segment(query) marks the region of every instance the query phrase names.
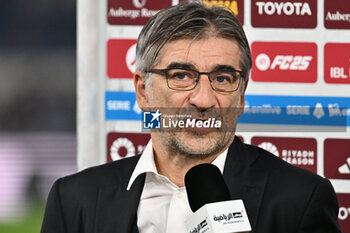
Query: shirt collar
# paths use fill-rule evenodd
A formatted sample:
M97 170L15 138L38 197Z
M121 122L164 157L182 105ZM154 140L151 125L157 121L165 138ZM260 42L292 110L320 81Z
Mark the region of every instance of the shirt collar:
M158 175L157 169L155 164L154 157L152 142L152 140L150 140L147 145L142 154L130 178L127 188L129 191L131 187L134 182L138 176L144 173L153 173ZM228 148L220 154L212 163L214 165L218 167L223 175L223 171L227 155L228 149Z

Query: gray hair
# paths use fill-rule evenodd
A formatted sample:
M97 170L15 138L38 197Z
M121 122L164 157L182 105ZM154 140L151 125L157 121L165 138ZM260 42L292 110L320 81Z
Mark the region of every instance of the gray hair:
M237 19L232 12L221 7L207 7L201 3L195 2L186 2L162 10L149 20L144 26L138 38L136 50L136 68L141 71L151 68L158 62L158 56L162 48L168 43L177 39L199 39L211 36L237 41L240 51L240 65L244 74L244 81L248 79L250 70L252 66L250 47L242 27Z

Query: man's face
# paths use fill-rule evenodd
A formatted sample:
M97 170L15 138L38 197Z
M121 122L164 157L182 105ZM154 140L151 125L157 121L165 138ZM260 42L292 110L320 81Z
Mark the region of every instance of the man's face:
M241 115L244 104L244 93L241 86L246 84L241 80L240 86L237 91L230 93L223 93L217 92L212 89L207 75L201 75L197 85L193 90L185 91L181 91L169 89L167 85L165 76L163 74L153 73L150 78L151 83L150 87L146 89L144 97L142 101L137 93L139 103L141 108L172 108L179 109L179 113L183 110L190 111L192 116L195 115L195 119L204 121L209 118L214 118L229 122L230 129L197 128L185 129L178 131L172 131L152 132L152 140L156 143L158 142L165 147L168 152L186 155L191 155L208 156L222 152L232 141L234 137L237 118ZM210 72L220 66L231 67L237 70L241 70L240 63L240 52L237 43L231 40L213 37L197 40L185 39L181 39L170 42L164 46L160 53L158 63L151 69L163 69L175 66L184 66L202 72ZM136 84L136 92L139 91Z

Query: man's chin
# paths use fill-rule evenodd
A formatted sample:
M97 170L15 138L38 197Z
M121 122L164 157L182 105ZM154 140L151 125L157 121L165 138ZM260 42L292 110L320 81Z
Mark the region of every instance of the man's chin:
M221 153L227 146L230 141L230 139L233 135L227 132L223 132L218 129L211 129L199 130L195 128L188 128L177 131L167 131L169 132L163 131L164 135L159 138L168 146L169 152L176 154L182 154L182 155L194 158L202 158Z
M184 151L187 151L187 154L196 155L204 155L202 156L208 155L208 156L216 153L221 150L225 146L221 143L223 143L222 138L218 137L217 132L211 131L212 132L205 131L207 132L197 131L192 131L184 135L183 135L178 138L178 142L181 142L181 145Z

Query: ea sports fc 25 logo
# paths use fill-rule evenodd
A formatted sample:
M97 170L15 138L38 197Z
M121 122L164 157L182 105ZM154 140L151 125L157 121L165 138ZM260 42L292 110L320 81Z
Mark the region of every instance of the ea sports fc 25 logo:
M252 49L252 56L254 63L252 71L252 81L269 82L291 82L312 83L317 81L317 46L315 43L289 42L254 42L251 47Z
M282 55L278 55L274 57L272 64L270 59L268 55L263 53L257 56L255 62L256 67L261 71L265 71L269 69L276 70L274 69L287 70L307 70L312 59L312 56L300 56Z

